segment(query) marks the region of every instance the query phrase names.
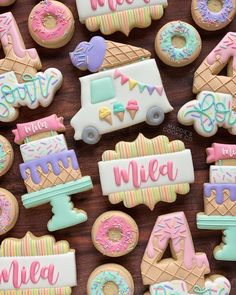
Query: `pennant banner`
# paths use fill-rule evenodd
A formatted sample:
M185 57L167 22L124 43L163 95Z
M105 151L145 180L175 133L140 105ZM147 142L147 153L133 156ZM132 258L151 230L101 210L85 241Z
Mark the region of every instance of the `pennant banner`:
M121 84L122 86L126 84L128 81L129 86L129 90L132 91L137 85L141 94L142 93L143 93L146 88L147 90L151 96L154 92L155 90L161 97L162 95L164 90L162 85L157 86L149 85L142 83L130 78L123 74L117 69L116 68L114 75L114 79L122 78L121 79Z

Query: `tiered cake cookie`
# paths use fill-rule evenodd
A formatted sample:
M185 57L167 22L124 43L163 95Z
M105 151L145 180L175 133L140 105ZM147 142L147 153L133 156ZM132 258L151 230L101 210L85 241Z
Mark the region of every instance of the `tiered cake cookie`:
M82 92L81 99L82 107L71 120L71 124L75 131L75 140L82 140L88 144L95 144L100 140L101 135L131 126L144 122L152 126L158 126L164 121L165 115L173 110L166 95L155 59L150 59L151 53L145 49L134 46L108 41L101 37L97 36L91 39L90 42L81 42L70 55L73 65L82 70L88 70L96 73L80 78Z
M68 150L64 135L57 134L66 130L63 124L63 118L58 118L56 114L36 121L23 124L17 124L17 129L12 131L15 135L15 142L22 145L20 147L24 163L20 165L20 171L28 192L28 194L22 197L23 203L26 208L35 207L45 203L50 202L53 207L54 216L48 225L49 230L55 230L77 224L87 220L87 216L84 211L72 210L70 200L67 194L74 194L78 192L84 191L92 188L92 183L90 177L82 177L75 152L74 150Z
M214 253L214 257L218 260L223 260L236 261L235 245L236 241L236 145L227 145L214 143L211 148L207 148L207 163L211 163L215 162L217 164L210 167L210 183L206 183L204 186L204 213L199 213L197 219L198 227L202 229L223 230L224 232L224 238L222 244L215 248Z
M213 136L217 131L219 126L229 130L230 134L236 135L236 110L235 106L236 88L236 33L229 32L213 50L207 57L196 71L194 76L193 91L197 95L197 99L186 103L180 110L178 114L178 119L181 124L186 125L194 125L196 132L205 137ZM218 75L224 67L227 67L227 76Z
M183 295L198 294L214 294L218 295L223 294L229 294L230 290L230 284L228 280L221 276L217 275L207 278L204 277L210 273L209 263L205 253L196 253L194 247L188 223L183 212L178 212L160 216L159 216L153 230L144 255L141 266L141 271L144 285L150 285L150 291L151 295L166 295L179 294ZM172 258L161 259L162 258L170 242Z

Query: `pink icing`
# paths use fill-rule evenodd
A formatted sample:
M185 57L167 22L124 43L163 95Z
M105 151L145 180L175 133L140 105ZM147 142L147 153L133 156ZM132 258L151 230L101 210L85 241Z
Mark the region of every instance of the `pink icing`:
M214 162L221 160L228 159L236 159L236 145L219 144L215 143L214 143L211 148L207 148L207 163L211 163Z
M63 119L62 117L58 118L55 114L48 117L34 121L26 123L21 124L17 124L17 129L16 129L12 131L15 136L14 142L19 144L23 142L25 138L40 133L51 131L65 131L65 127L63 123Z
M170 239L172 242L173 250L177 253L179 253L181 249L181 243L184 239L184 264L187 269L191 269L196 262L198 267L202 267L204 265L209 268L209 263L205 254L204 253L196 254L193 243L188 224L185 216L183 212L176 213L160 216L157 220L148 243L147 250L147 255L151 258L155 258L154 240L157 240L157 245L159 249L164 251L168 245Z
M108 1L108 5L111 11L115 11L117 10L117 6L120 5L120 6L124 4L124 3L131 4L135 1L133 0L107 0ZM98 8L98 6L102 7L106 4L105 3L106 0L90 0L92 9L96 11ZM147 4L151 1L149 0L143 0L145 4Z
M40 39L43 40L48 41L53 39L57 39L63 37L66 33L66 32L70 27L72 20L71 16L68 12L66 5L63 9L63 7L60 2L59 6L55 1L53 2L47 1L43 2L39 3L31 13L31 22L32 28L35 34L37 34ZM56 27L53 29L48 29L43 25L45 16L49 16L48 15L54 16L57 22Z
M232 57L233 57L233 68L235 72L236 70L236 33L230 32L229 32L208 56L207 59L208 64L212 65L213 64L214 64L218 57L219 58L222 63L227 63L228 60Z
M30 56L30 57L34 59L38 58L37 50L33 49L25 49L19 30L12 14L12 13L8 12L0 15L0 36L1 42L3 47L7 47L9 44L9 37L11 37L11 41L13 44L13 49L16 55L21 58L25 57L26 51Z
M130 245L134 243L135 239L134 234L135 232L133 227L132 226L125 218L117 216L113 216L101 222L100 226L99 226L97 231L96 238L97 243L101 245L106 253L114 253L125 252L130 246ZM122 235L121 239L119 241L115 242L109 239L108 232L113 229L117 229L121 231Z
M0 213L1 211L0 218L0 234L4 234L6 232L6 228L11 224L12 220L11 215L11 211L12 207L11 203L7 197L3 194L1 194L0 197Z
M135 100L132 100L128 101L128 103L126 107L126 110L133 110L138 111L139 109L138 102Z
M41 280L47 280L49 284L53 286L54 285L56 284L59 278L59 273L55 274L55 268L53 264L51 264L48 266L41 266L40 262L38 261L33 261L28 269L24 266L18 264L20 263L16 260L13 260L9 268L10 269L4 269L0 270L0 287L2 282L7 283L11 280L13 285L15 289L19 289L22 285L26 285L30 282L34 284L36 284Z
M174 181L177 177L178 173L178 169L174 169L173 162L169 161L168 160L166 164L160 165L159 164L158 159L152 159L151 161L150 159L148 166L148 170L147 168L146 170L144 166L139 166L136 160L131 160L128 166L128 169L121 169L121 168L117 166L113 168L114 175L115 179L115 182L117 186L121 186L122 182L127 183L129 183L131 178L132 179L132 183L134 187L138 189L139 188L141 187L142 183L146 183L150 180L154 182L157 182L160 178L161 177L165 177L167 176L170 181Z

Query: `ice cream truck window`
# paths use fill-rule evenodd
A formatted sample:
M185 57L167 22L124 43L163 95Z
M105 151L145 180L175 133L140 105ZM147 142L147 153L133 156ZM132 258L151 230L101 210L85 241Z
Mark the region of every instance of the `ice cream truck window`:
M115 90L114 83L111 77L105 77L100 79L94 80L91 81L91 102L92 104L96 104L107 100L113 99L115 96Z

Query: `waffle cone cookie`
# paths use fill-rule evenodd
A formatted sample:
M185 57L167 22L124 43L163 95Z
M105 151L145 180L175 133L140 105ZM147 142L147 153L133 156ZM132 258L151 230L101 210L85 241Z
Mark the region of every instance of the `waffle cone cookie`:
M42 67L39 57L35 49L26 49L21 35L19 29L13 16L10 12L0 15L0 29L1 27L0 35L1 43L5 56L6 57L0 60L0 74L11 71L14 71L19 82L24 82L23 76L27 74L27 75L34 76Z
M200 66L195 73L194 77L193 92L197 94L202 91L208 91L222 93L227 94L231 94L235 99L236 91L236 55L235 51L236 37L236 33L229 32L207 57ZM228 63L228 76L217 76L220 72Z
M88 70L92 72L95 72L133 63L141 60L150 58L151 54L150 52L142 48L129 45L121 43L111 41L107 41L101 37L97 36L92 38L89 42L82 42L78 45L74 51L70 53L71 60L74 66L82 70Z
M199 289L203 289L205 285L205 275L209 274L210 272L209 264L206 255L203 253L195 253L194 247L189 227L185 216L183 212L175 213L159 216L155 225L147 246L141 265L141 271L144 285L151 285L178 280L185 282L187 292L192 293L198 285ZM171 252L173 258L161 259L166 250L169 243L170 243Z

